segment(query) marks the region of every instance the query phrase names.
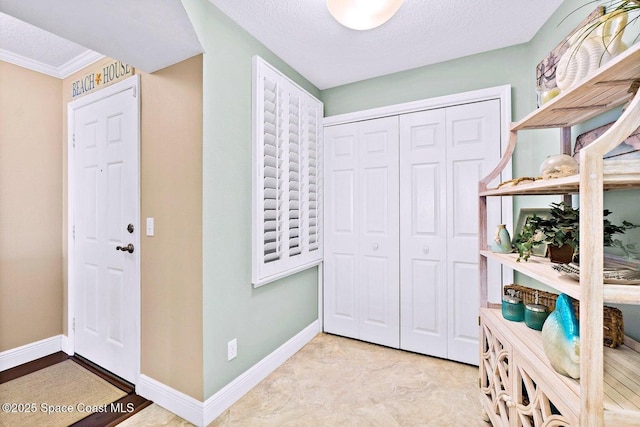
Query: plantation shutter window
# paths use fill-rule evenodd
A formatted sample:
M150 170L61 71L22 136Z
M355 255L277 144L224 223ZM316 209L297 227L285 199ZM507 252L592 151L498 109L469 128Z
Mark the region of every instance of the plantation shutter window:
M276 82L265 80L263 91L264 100L263 105L264 118L263 123L263 194L262 198L264 214L262 219L264 228L263 241L263 262L268 263L279 259L282 251L282 219L277 210L281 208L282 200L282 172L280 147L282 146L278 131L281 127L278 118L278 86Z
M252 282L256 287L319 264L322 260L321 221L321 133L323 106L321 102L298 86L259 57L253 57L253 139Z

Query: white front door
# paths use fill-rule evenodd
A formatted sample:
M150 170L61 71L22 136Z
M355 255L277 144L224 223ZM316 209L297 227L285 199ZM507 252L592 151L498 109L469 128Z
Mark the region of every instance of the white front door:
M328 332L398 348L399 344L398 195L398 136L397 117L392 117L325 128L325 231L324 328Z
M75 316L74 329L74 352L135 384L139 366L139 330L140 308L139 250L140 238L139 203L139 77L135 76L122 82L69 103L69 122L73 140L71 157L73 170L70 179L70 212L74 237L71 243L72 274L70 287L71 313Z

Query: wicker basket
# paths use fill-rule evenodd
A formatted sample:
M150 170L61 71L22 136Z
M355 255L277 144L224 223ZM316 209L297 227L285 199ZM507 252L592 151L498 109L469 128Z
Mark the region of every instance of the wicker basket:
M603 322L604 332L604 344L611 348L615 348L624 342L624 328L622 312L616 308L604 306ZM523 304L535 303L535 296L537 291L538 297L538 303L548 307L549 312L554 311L556 300L558 295L544 291L534 289L520 285L514 284L504 286L504 294L507 295L509 290L522 299ZM579 300L572 299L573 304L576 315L579 321Z

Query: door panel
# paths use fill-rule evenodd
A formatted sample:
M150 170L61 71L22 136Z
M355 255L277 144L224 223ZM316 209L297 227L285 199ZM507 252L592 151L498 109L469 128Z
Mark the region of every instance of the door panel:
M449 277L448 296L448 358L454 360L478 365L478 333L479 299L477 266L478 260L478 227L479 221L478 206L477 183L490 172L500 158L500 105L498 99L446 108L447 172L447 209L452 220L447 223L447 273ZM501 280L499 275L492 280ZM497 209L498 220L501 213Z
M424 302L432 302L441 300L443 298L440 294L438 276L439 278L439 263L427 260L420 260L414 259L412 263L411 279L413 283L420 284L422 286L414 286L410 289L412 293L407 295L410 305L408 308L412 314L412 318L408 319L412 328L411 331L415 333L421 333L425 335L437 336L442 323L437 310L428 309ZM408 349L405 343L400 343L404 349ZM433 352L440 352L434 349Z
M446 168L445 123L445 109L413 113L400 116L400 250L401 302L400 306L401 320L401 348L408 350L440 357L447 357L447 304L446 249Z
M384 304L388 299L388 293L385 279L388 275L388 261L384 258L365 256L363 262L365 268L363 272L365 274L364 283L364 297L367 302L364 307L363 320L365 324L369 324L375 327L381 326L383 327L389 323L388 313Z
M74 259L74 293L75 319L74 352L135 384L139 362L139 238L125 229L132 223L137 234L139 229L139 198L138 175L139 129L138 102L130 83L121 91L112 90L107 96L99 92L91 95L96 101L82 103L73 109L73 131L75 142L73 153L75 188L73 216L75 224ZM116 246L124 246L134 243L134 253L116 250Z
M356 302L355 298L356 296L355 270L356 263L354 255L346 254L341 254L335 253L332 262L335 267L333 271L334 274L332 278L334 283L340 283L340 286L334 288L335 311L333 313L334 316L341 317L353 322L357 321Z
M359 267L358 236L360 224L357 217L359 202L357 195L359 189L357 148L358 128L355 123L339 126L327 127L324 132L325 154L325 209L326 213L324 224L325 233L324 282L324 329L328 332L353 338L359 338L360 307L359 294Z
M364 278L360 282L359 299L362 303L360 313L360 339L392 347L399 348L399 226L398 205L399 201L398 160L398 117L392 117L361 122L358 124L359 162L360 206L357 211L362 228L358 236L360 260L358 276Z
M324 321L325 331L393 347L399 346L398 268L398 148L397 117L330 127L325 128L325 188L330 189L326 194L326 209L333 214L326 216L325 223L326 236L325 245L325 290Z

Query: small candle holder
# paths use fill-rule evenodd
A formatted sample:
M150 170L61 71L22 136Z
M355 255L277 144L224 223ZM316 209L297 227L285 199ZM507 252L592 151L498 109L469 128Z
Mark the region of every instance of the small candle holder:
M528 327L538 331L542 330L543 325L549 314L546 306L539 303L539 298L537 290L535 293L535 304L526 304L525 306L524 319L525 323Z
M511 290L507 290L508 294L503 296L502 303L502 314L504 318L511 321L520 322L524 320L524 307L521 299L515 295L515 291Z

